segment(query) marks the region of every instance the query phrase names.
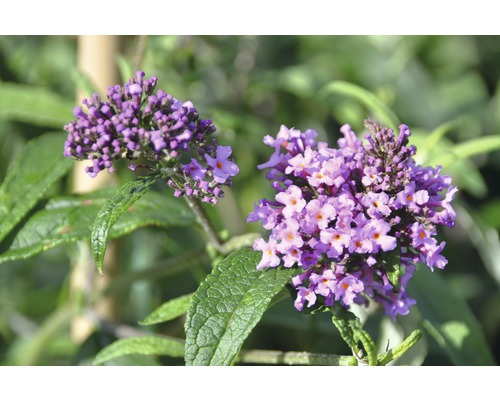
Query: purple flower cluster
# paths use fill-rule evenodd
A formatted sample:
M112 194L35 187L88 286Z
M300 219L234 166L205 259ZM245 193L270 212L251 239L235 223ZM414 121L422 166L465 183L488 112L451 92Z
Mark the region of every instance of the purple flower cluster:
M169 185L174 188L177 196L184 195L200 197L205 202L216 203L218 198L222 196L222 185L231 186L231 178L238 173L238 166L230 159L231 147L219 146L212 136L216 129L211 120L202 120L191 102L181 102L160 89L155 93L157 78L144 79L145 73L139 70L134 77L122 86L118 85L109 87L107 94L107 101L102 101L98 94L93 94L91 98L82 100L87 112L80 107L76 107L73 112L77 119L68 123L64 128L68 133L63 155L79 160L89 159L93 164L85 169L91 177L95 177L103 169L114 172L113 161L123 158L130 160L144 159L153 164L152 170L167 167L176 172L176 176L169 179ZM188 164L181 164L182 154L194 155ZM131 164L130 169L135 170L136 164Z
M249 215L247 222L261 221L265 229L271 231L269 239L258 238L254 243L254 249L262 252L262 259L256 268L277 267L300 267L305 271L291 279L297 294L294 304L299 311L306 307L333 306L336 302L347 308L353 303L366 304L369 297L382 305L388 316L405 315L416 301L407 296L406 287L419 262L442 269L448 261L441 254L445 243L436 241L436 225L453 227L456 214L450 204L457 189L451 185L451 177L440 175L440 167L434 168L416 165L413 159L416 149L408 144L410 129L402 124L398 136L391 130L371 121L365 121L372 133L363 143L347 124L340 129L344 137L338 141L339 149L329 148L325 142L316 143L317 132L313 130L300 131L281 126L276 138L266 136L263 143L275 149L270 160L258 168L269 168L267 176L276 192L274 200L261 199Z

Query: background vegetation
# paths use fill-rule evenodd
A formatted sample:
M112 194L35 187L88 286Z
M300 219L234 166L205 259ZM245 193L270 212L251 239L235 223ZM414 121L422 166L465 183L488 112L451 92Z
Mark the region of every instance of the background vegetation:
M447 245L444 253L450 262L444 271L433 272L448 283L442 289L451 290L468 304L479 327L497 364L500 360L500 244L497 231L500 227L500 157L498 142L500 135L500 37L483 36L202 36L155 36L148 37L141 65L147 76L157 75L160 87L180 99L193 101L203 118L211 118L218 128L220 143L232 146L240 171L229 194L217 207L209 210L228 236L261 229L257 224L245 225L245 218L256 200L272 193L263 175L255 166L269 158L268 148L262 144L263 135L276 133L282 124L304 130L311 127L332 144L339 138L339 126L349 122L357 133L363 132L363 119L376 116L366 94L359 97L351 86L331 83L343 81L369 91L411 128L420 161L441 165L459 187L457 228L440 232ZM116 302L115 321L98 320L92 334L81 343L73 341L69 325L75 314L62 311L72 300L70 277L80 243L63 244L26 260L6 261L0 265L0 365L82 365L91 363L94 356L115 339L149 331L183 338L183 318L149 328L137 324L163 302L194 291L211 269L198 229L153 227L140 229L118 240L119 281L113 292ZM2 182L14 158L28 141L52 130L64 136L62 125L71 119L76 90L90 87L76 67L77 42L75 37L55 36L4 36L0 38L0 179ZM270 309L245 343L245 348L344 354L348 351L327 317L298 315L290 300L285 300ZM484 363L484 359L460 356L441 344L439 338L428 331L416 350L404 361L412 364L439 365ZM367 320L367 329L380 339L383 350L389 339L397 341L413 327L420 311L414 310L394 324L377 312ZM137 53L138 37L121 37L120 56L115 60L122 76L128 79ZM182 358L135 356L117 358L107 364L182 364ZM48 195L71 193L72 177L67 174L49 189ZM117 172L118 183L128 182L134 176L125 167ZM182 267L185 253L193 253L198 261ZM468 346L467 352L474 354L474 342L463 341L458 346ZM2 252L10 246L9 237L2 242ZM168 188L157 188L165 196L172 197ZM48 160L41 155L37 162L44 165ZM441 287L432 287L429 293L438 293ZM47 107L45 118L39 111Z

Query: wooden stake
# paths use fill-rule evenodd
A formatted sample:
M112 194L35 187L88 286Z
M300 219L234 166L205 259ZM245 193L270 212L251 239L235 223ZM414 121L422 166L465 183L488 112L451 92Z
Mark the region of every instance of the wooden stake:
M121 37L115 36L78 36L78 45L77 62L78 68L92 81L104 99L108 86L120 83L116 62ZM104 276L96 274L96 266L87 243L79 243L79 256L73 267L71 279L71 293L82 301L84 305L91 292L98 291L105 287L117 272L117 257L118 253L116 243L110 242L107 247L103 268ZM103 171L95 178L90 178L85 171L85 166L90 164L83 162L76 162L73 172L73 193L86 193L113 184L113 175ZM77 343L82 343L94 330L94 323L84 314L73 318L71 325L71 337ZM117 303L115 297L108 296L100 300L95 307L95 311L103 320L114 320L117 312ZM77 92L77 104L81 104L82 99L87 96L83 93Z

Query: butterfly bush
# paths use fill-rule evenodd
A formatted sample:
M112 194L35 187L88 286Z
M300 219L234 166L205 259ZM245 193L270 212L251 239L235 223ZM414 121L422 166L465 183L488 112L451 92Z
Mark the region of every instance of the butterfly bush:
M366 125L372 133L363 141L358 138L348 124L340 128L343 136L338 142L338 148L330 148L326 142L316 142L317 131L309 129L303 132L282 125L276 137L265 136L264 143L274 149L269 161L258 168L268 169L267 176L276 192L274 199L258 201L246 222L261 222L270 235L267 241L260 237L254 242L253 249L262 252L262 258L256 269L281 266L287 268L300 267L303 271L291 280L296 294L294 305L299 310L337 304L347 308L353 303L367 304L369 298L382 305L386 314L394 319L396 315L408 313L415 300L408 296L406 289L418 263L425 263L430 269L446 267L447 260L441 253L446 243L436 240L436 227L440 225L453 227L456 215L450 203L458 188L451 186L451 177L441 175L441 168L422 167L414 162L415 147L407 145L411 130L405 125L401 125L397 137L392 130L367 119Z
M115 171L113 161L124 158L131 161L138 160L149 162L146 168L152 169L169 168L175 173L168 179L168 184L175 190L174 195L178 197L184 195L197 197L206 202L215 203L223 195L222 186L231 186L232 178L240 171L231 156L232 150L230 146L219 146L213 135L216 129L211 120L201 119L195 107L190 101L182 102L160 89L156 91L157 77L144 78L146 73L139 71L123 86L117 85L109 87L107 94L107 101L102 101L98 94L94 93L90 99L84 99L82 103L86 110L79 106L72 111L77 119L64 126L68 134L63 155L79 160L91 159L92 165L85 168L88 175L94 177L100 172L106 169L111 173ZM132 163L128 167L134 171L139 165ZM182 159L189 162L182 163Z

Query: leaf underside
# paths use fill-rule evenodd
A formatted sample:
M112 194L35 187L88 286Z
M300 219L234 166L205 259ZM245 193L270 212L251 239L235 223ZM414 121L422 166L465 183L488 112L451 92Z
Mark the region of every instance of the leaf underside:
M134 180L127 183L120 188L104 205L99 211L96 217L91 236L91 249L99 272L102 273L102 269L107 240L110 229L120 216L124 213L138 200L149 191L152 186L162 175L158 173L139 177Z

